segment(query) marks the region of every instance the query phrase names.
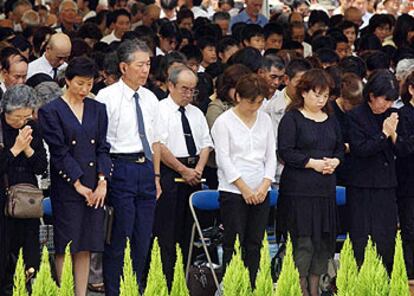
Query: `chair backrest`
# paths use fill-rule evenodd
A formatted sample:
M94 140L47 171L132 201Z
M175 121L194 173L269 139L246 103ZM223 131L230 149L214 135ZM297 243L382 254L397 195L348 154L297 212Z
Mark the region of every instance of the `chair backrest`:
M190 197L190 204L195 208L199 210L212 211L217 210L220 208L219 201L219 192L215 190L200 190L202 191L197 191L193 193Z
M52 216L52 210L51 201L49 197L45 197L47 198L44 198L42 202L43 210L45 216Z
M342 206L346 205L346 188L341 186L337 186L336 189L336 202L337 206Z
M273 207L277 205L277 204L279 193L277 189L272 189L270 192L270 206Z

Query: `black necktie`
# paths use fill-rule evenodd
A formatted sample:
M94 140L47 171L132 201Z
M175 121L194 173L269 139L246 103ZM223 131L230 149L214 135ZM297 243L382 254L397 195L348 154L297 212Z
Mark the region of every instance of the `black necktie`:
M52 69L53 71L53 80L56 80L57 76L58 68L54 68Z
M185 108L181 106L179 109L179 110L181 113L181 118L184 135L187 148L188 152L190 156L196 156L196 148L194 140L189 123L189 122L185 114Z

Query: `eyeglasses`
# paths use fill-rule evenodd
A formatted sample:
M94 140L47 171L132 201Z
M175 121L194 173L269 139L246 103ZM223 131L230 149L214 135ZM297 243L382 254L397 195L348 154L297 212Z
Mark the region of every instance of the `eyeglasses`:
M199 91L197 89L193 88L189 88L185 86L181 86L179 89L181 94L184 95L188 95L186 94L193 96L193 97L197 97L199 93Z

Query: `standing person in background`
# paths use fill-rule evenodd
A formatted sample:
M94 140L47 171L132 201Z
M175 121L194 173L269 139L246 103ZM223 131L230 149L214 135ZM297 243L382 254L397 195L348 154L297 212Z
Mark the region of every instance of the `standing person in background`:
M276 166L275 144L270 117L263 112L259 111L264 99L268 94L268 86L265 80L256 74L249 74L240 78L235 88L235 96L236 106L225 112L215 121L211 132L214 139L219 182L221 216L224 228L223 249L223 274L232 257L236 236L239 236L245 263L249 271L251 285L254 285L259 265L260 251L265 230L269 215L270 208L268 191L273 180Z
M295 263L299 271L302 294L306 296L318 296L319 282L320 276L327 272L328 260L334 254L337 229L336 187L336 169L343 159L343 144L340 128L334 116L330 116L327 112L327 105L330 92L333 86L333 81L327 73L320 69L313 69L304 74L298 84L296 94L286 113L280 122L278 136L278 155L285 164L280 180L277 222L279 232L285 235L289 232L292 239Z
M143 86L147 80L150 68L150 50L144 42L136 40L126 40L118 47L117 56L122 75L119 81L101 90L97 95L96 99L106 105L107 112L109 121L107 139L111 146L110 155L114 165L112 180L110 184L108 202L113 207L116 214L114 218L111 243L105 245L103 264L105 288L105 295L110 296L119 295L119 284L123 266L124 252L127 236L131 241L131 255L138 282L140 286L149 249L152 232L156 199L160 192L159 180L160 176L159 165L160 160L157 137L155 128L159 110L157 98L153 93Z
M347 202L350 224L350 237L353 244L356 260L360 266L363 261L365 247L370 234L375 243L379 253L389 273L392 267L394 248L394 242L397 226L397 214L396 191L397 183L395 167L394 145L397 140L397 134L398 114L391 109L393 102L397 99L399 94L398 83L392 73L387 70L379 70L372 74L363 90L364 103L348 113L349 125L349 140L351 161L347 191Z
M414 280L414 72L407 77L402 88L402 98L404 105L399 111L399 121L397 129L398 139L396 146L396 152L397 156L396 163L396 168L398 184L397 194L398 200L399 218L401 229L405 262L409 280Z

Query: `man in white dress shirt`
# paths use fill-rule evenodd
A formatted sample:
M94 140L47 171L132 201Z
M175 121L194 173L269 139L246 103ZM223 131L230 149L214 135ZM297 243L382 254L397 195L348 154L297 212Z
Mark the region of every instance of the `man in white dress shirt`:
M125 32L129 31L131 26L131 16L129 12L124 9L118 9L113 12L113 23L111 24L113 27L113 31L108 35L102 38L100 41L105 43L110 44L114 41L121 41L122 38Z
M103 266L106 296L118 295L124 257L124 250L127 237L131 240L131 255L138 282L140 284L150 245L156 201L156 196L160 195L159 178L159 171L160 159L157 135L155 130L157 117L159 110L158 100L152 92L143 86L148 78L150 66L150 50L144 42L136 40L127 40L120 45L117 51L119 66L122 75L119 81L101 90L97 95L96 99L106 105L108 117L108 126L107 141L111 144L110 154L114 165L112 179L110 185L108 202L114 209L114 219L110 244L105 244L103 259Z
M44 54L39 58L29 63L28 71L27 75L27 79L36 74L40 73L44 73L55 79L58 77L59 73L66 69L67 65L66 61L67 61L70 55L72 46L69 36L63 33L57 33L52 35L49 41L46 46L46 50Z
M160 138L161 158L161 185L163 192L157 204L154 228L154 235L158 237L160 246L164 272L170 287L171 285L176 255L175 246L179 242L185 259L187 257L192 221L187 199L193 192L201 189L201 177L210 151L213 146L206 119L201 111L190 103L196 93L197 75L188 67L181 65L172 67L169 72L168 87L170 95L160 102L158 128Z

